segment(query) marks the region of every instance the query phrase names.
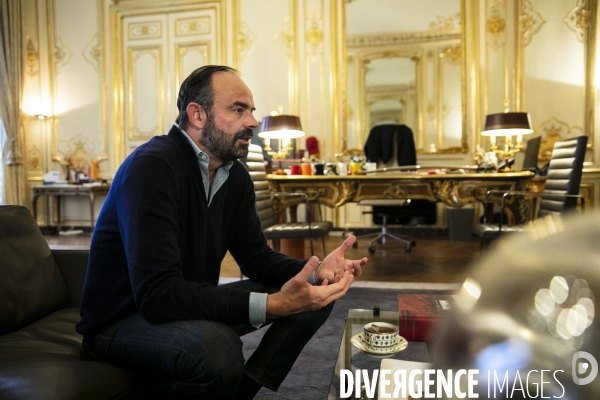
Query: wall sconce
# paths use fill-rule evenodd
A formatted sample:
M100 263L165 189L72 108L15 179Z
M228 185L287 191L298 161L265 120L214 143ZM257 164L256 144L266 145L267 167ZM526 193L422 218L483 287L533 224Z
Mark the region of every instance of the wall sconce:
M279 170L274 173L278 174L284 174L281 160L285 158L291 148L291 140L305 135L298 116L288 115L271 115L263 118L261 126L261 132L257 135L265 140L265 151L275 159L279 161ZM269 144L271 139L279 140L278 151L273 151Z
M484 131L481 132L481 136L490 136L490 150L496 153L499 159L504 157L505 161L505 171L510 170L509 165L509 158L513 157L515 153L519 152L523 147L523 143L522 139L523 135L532 133L531 123L529 114L524 112L506 112L504 113L490 114L486 116ZM500 149L496 144L496 136L504 137L504 148ZM512 136L516 136L516 140L513 142Z

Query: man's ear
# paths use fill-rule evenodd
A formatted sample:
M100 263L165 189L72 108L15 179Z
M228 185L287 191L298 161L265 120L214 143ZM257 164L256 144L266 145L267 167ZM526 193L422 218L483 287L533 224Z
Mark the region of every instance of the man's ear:
M204 125L206 122L206 113L201 105L197 104L199 103L190 102L186 108L186 110L189 122L192 125L197 129L203 129Z

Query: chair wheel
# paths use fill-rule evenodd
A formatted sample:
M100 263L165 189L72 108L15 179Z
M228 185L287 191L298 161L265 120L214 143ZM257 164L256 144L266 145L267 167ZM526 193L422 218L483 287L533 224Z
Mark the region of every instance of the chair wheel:
M358 248L358 243L359 242L355 241L352 246L354 249Z
M368 248L369 253L373 254L374 252L375 254L375 248L371 246Z
M407 253L410 253L412 249L413 248L409 245L407 245L405 249L406 254Z

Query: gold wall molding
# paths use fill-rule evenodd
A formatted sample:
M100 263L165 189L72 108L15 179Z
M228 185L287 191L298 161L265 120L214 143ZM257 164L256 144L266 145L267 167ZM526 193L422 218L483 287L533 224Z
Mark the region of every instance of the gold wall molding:
M461 13L454 14L456 15L446 17L444 16L437 16L435 20L429 24L429 31L433 31L435 32L442 33L455 34L460 32L461 26Z
M187 43L184 45L177 44L175 47L175 78L176 82L181 82L186 78L182 76L182 67L183 61L187 55L189 55L195 52L199 54L205 62L206 65L213 64L211 56L212 53L211 48L211 43L207 41L202 41L200 42L195 42Z
M347 47L352 49L364 47L383 46L389 46L401 44L435 41L445 40L460 39L460 27L454 32L450 32L422 31L379 34L351 35L347 35Z
M507 13L506 6L506 2L502 0L489 0L486 9L486 40L489 47L497 51L506 43L506 14Z
M402 92L410 90L415 90L415 82L403 84L385 85L372 85L366 87L366 91L367 95L380 95L384 94L393 96L396 93Z
M141 40L161 38L163 29L161 21L157 20L158 21L147 21L135 23L130 23L128 27L128 40Z
M95 34L90 42L85 48L82 54L84 59L88 64L92 65L95 70L98 71L100 70L103 60L103 49L97 34Z
M545 162L549 161L554 144L559 141L583 135L584 129L578 126L571 126L567 123L559 120L553 116L552 118L540 124L535 130L535 132L541 134L542 140L538 156L538 161Z
M67 65L70 60L72 56L72 53L68 47L62 43L62 41L58 35L55 35L54 42L53 56L55 67L55 71L54 69L55 74L59 75L63 66Z
M38 175L44 173L44 169L42 164L43 156L43 151L34 145L28 149L27 154L27 168L29 174Z
M27 43L25 55L26 57L26 71L28 75L32 77L36 76L39 72L39 55L37 47L34 43L32 38L29 36L27 36Z
M162 104L163 98L162 94L164 85L162 68L163 60L163 52L161 46L146 46L142 47L128 47L128 90L129 96L128 107L129 131L128 136L130 140L148 140L153 136L161 134L161 130L163 125L163 108ZM151 99L157 102L152 104L158 117L156 123L152 128L144 130L137 125L138 119L145 119L143 112L149 112L155 114L146 107L141 110L138 109L138 96L140 88L145 88L151 85L150 79L154 78L155 91L157 96ZM142 58L149 57L154 64L142 63ZM150 76L144 75L140 73L142 69ZM150 75L154 72L154 76Z
M546 22L542 17L540 13L535 10L531 2L527 0L522 0L522 9L519 15L519 22L518 20L520 34L522 38L522 45L525 46L529 45L533 37L541 28Z
M104 80L103 84L107 85L106 107L108 126L112 140L111 170L116 171L129 152L155 133L161 135L177 114L175 102L181 79L190 72L193 64L201 63L224 64L239 68L239 52L237 40L239 33L239 0L119 0L97 0L102 2L103 16L106 21L103 25L102 40L106 45L104 67L106 71L104 77L111 76L110 82ZM134 115L131 108L131 77L128 63L128 52L134 43L136 48L155 45L160 42L162 47L159 64L162 69L158 74L162 80L156 95L152 97L150 107L157 112L144 126L131 122ZM129 26L140 22L140 16L145 20L134 31L131 37ZM160 37L152 38L158 31L158 23L153 26L147 22L161 21ZM163 76L165 68L174 72L171 77ZM152 75L152 87L159 78ZM139 119L141 110L135 109L135 115Z
M291 57L293 53L294 39L294 30L293 26L289 17L286 17L282 24L281 24L278 32L274 35L274 40L282 52L287 58Z
M177 37L186 36L190 36L202 34L211 34L211 22L209 17L204 16L200 16L191 18L179 19L175 21L175 34Z
M570 10L566 17L563 20L570 30L574 31L578 40L583 43L587 42L588 30L589 30L591 21L588 0L578 0L576 6Z
M237 39L237 50L239 57L239 62L242 63L252 52L256 46L256 35L253 33L245 22L241 22L239 27Z
M461 45L456 45L458 46L452 46L447 48L443 51L441 52L439 56L444 59L447 60L451 64L460 64L461 60L462 52Z
M310 49L310 53L315 56L318 52L319 48L323 41L324 35L322 28L322 19L317 17L316 13L313 13L312 18L309 24L309 28L306 32L305 36L306 36L305 40Z

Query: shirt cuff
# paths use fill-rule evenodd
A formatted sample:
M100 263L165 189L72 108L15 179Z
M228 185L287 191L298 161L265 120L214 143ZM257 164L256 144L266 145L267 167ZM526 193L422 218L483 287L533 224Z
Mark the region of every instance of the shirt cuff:
M267 293L250 292L249 301L249 319L252 326L258 329L266 322Z

